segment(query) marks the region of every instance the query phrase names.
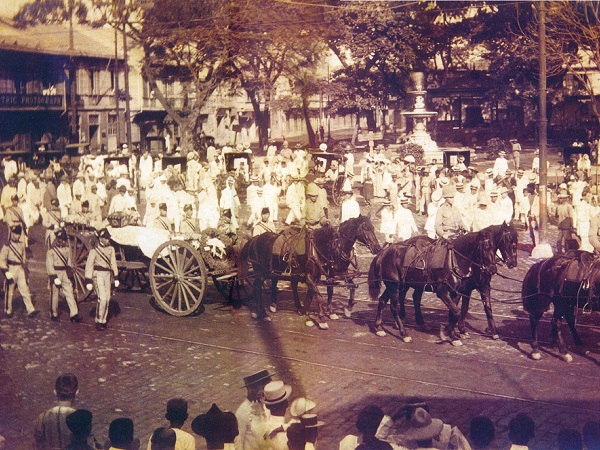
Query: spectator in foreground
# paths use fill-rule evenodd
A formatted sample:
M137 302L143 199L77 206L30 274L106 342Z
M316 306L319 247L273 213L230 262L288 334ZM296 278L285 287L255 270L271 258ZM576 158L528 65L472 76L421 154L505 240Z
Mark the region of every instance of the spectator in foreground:
M574 429L563 429L559 431L557 440L558 450L583 450L583 446L582 437L578 430Z
M58 400L56 405L39 416L36 422L34 431L36 444L36 448L43 449L65 448L71 442L72 434L67 425L66 420L67 416L76 410L71 406L78 392L78 379L74 374L68 373L60 376L56 379L55 384L54 392Z
M167 401L165 417L170 423L168 428L172 429L176 435L176 450L195 450L196 445L194 436L181 429L188 418L188 402L182 398L174 398ZM152 442L152 436L148 444L147 449L150 450Z
M92 431L92 414L90 411L83 409L78 409L66 417L66 423L72 434L71 443L64 450L96 450L102 447L98 444L97 446L93 446L88 443L91 439L95 441L91 435Z
M137 450L140 446L140 440L134 438L134 424L131 418L118 418L113 420L109 426L109 443L108 450ZM105 443L105 449L107 446Z
M232 450L237 447L234 447L234 439L239 435L238 423L235 415L231 412L222 412L214 402L207 413L199 415L193 420L191 425L194 432L206 439L206 445L208 450ZM243 446L238 447L244 449L259 448L270 448L258 446L258 441L254 441L257 446L248 446L246 441L242 441Z
M175 450L177 437L175 432L173 429L166 427L161 427L154 430L150 440L150 450Z
M518 413L509 423L509 432L508 436L512 444L509 450L527 450L529 441L534 437L535 428L535 424L532 418L528 415L524 413Z
M493 422L487 416L477 416L472 419L470 425L470 441L471 445L474 450L490 449L495 437L495 431Z
M583 425L583 442L587 450L600 450L600 422L594 421L589 421Z

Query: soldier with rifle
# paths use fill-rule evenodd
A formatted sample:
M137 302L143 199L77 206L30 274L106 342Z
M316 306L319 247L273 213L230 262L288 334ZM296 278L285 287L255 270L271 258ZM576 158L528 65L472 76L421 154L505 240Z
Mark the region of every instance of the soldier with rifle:
M73 283L73 263L71 251L68 242L67 234L64 229L60 229L56 234L56 238L51 248L47 251L46 260L46 267L49 278L51 295L50 294L51 318L52 321L59 321L58 308L59 294L62 293L66 300L69 308L71 322L77 323L82 320L78 313L78 309L74 294Z

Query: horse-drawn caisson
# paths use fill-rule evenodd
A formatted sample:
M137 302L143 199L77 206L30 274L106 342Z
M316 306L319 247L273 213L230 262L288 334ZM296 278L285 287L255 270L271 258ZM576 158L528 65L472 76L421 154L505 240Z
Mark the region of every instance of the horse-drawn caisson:
M169 231L125 224L121 221L121 226L108 228L111 238L111 243L116 249L119 271L119 277L123 287L131 289L135 287L145 288L149 283L156 304L167 313L177 316L186 316L196 313L201 307L208 281L211 277L218 292L231 301L244 301L250 294L246 284L236 277L236 250L232 240L215 229L208 229L201 233L190 235L172 235ZM87 296L84 279L85 266L89 252L95 243L96 233L91 231L74 229L68 231L69 242L73 253L74 271L77 288Z

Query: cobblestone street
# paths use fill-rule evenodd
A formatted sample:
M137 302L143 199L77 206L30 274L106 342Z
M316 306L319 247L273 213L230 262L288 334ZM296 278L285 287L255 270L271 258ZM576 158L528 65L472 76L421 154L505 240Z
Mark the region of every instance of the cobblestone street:
M279 309L270 323L252 321L247 309L232 310L209 283L204 313L193 317L172 317L151 307L148 293L118 292L115 298L122 312L111 320L107 332L97 332L89 315L95 303L83 302L84 323L70 324L64 309L59 324L49 321L45 273L40 245L35 243L31 265L34 301L42 313L36 319L27 319L18 298L15 319L0 318L1 340L1 376L0 431L8 440L10 449L32 449L32 423L35 417L53 403L53 383L57 375L70 370L80 378L80 392L75 406L93 410L95 433L101 443L107 438L108 423L121 415L135 419L136 435L145 441L154 428L163 423L165 402L176 395L190 399L190 418L208 410L213 401L225 409L234 410L245 397L241 378L264 367L294 387L292 397L306 395L317 403L318 416L328 424L320 431L319 448L334 449L345 434L356 433L354 423L359 409L368 403L380 404L388 413L410 398L419 397L429 402L433 414L467 433L470 419L480 413L492 417L496 425L499 447L507 445L507 421L521 410L535 418L537 429L533 449L553 448L559 429L577 426L600 415L597 379L600 356L596 344L600 339L597 312L578 316L578 327L590 354L575 354L573 364L561 362L556 349L548 348L549 324L547 314L539 332L544 346L542 361L529 360L529 321L520 307L519 293L493 291L495 316L502 339L495 341L484 333L486 323L481 302L473 299L469 321L471 338L458 348L438 340L439 325L448 319L442 303L429 293L424 296L425 329L415 329L410 300L407 321L415 343L403 344L392 327L389 310L384 317L388 338L376 337L371 328L377 305L367 299L366 279L362 279L352 320L331 321L329 332L307 327L294 311L290 293L283 290ZM518 269L501 268L501 273L520 280L533 261L520 251ZM507 291L520 291L520 283L496 277L492 286ZM360 267L364 270L372 258L359 248ZM340 313L347 292L338 289L335 297ZM202 438L197 438L198 448L204 448ZM566 329L567 342L573 343Z

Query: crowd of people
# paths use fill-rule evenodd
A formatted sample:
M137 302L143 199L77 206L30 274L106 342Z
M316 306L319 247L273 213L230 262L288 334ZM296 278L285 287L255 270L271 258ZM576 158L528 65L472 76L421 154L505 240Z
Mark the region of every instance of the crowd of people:
M18 288L30 318L37 314L27 283L28 229L40 222L46 229L47 268L50 281L52 320L58 320L58 298L65 296L73 323L81 321L72 292L72 258L64 238L64 224L102 231L109 225L138 225L181 234L192 234L214 229L235 241L242 234L245 238L267 232L280 232L290 227L316 227L339 223L364 213L380 219L380 238L387 243L402 241L423 233L433 238L451 239L464 232L474 231L505 222L519 223L530 232L532 248L538 243L539 205L539 155L537 149L530 167L521 167L521 147L513 140L511 158L502 150L488 168L466 166L464 156L459 155L450 167L442 167L434 160L419 166L414 155L397 155L381 144L360 155L349 145L337 149L337 158L326 158L327 145L323 143L314 158L300 143L293 149L284 141L280 149L272 143L264 156L255 156L248 142L234 148L209 146L201 157L197 151L182 152L178 147L176 154L185 158L185 168L175 159L163 161L164 155L150 155L149 150L130 152L126 144L117 158L92 151L80 157L78 162L53 159L45 170L34 170L8 156L1 162L6 183L0 195L0 216L8 228L8 240L0 254L0 269L9 279L4 311L11 318L13 292ZM548 212L558 226L557 255L573 248L600 252L600 209L595 186L590 182L591 164L588 155L583 154L564 170L564 180L547 191ZM109 247L108 236L105 231L86 269L86 288L95 290L100 300L96 322L98 330L106 328L106 314L112 285L118 284L118 271ZM329 204L329 195L336 182L341 196L339 215ZM423 230L418 226L414 216L424 216Z
M103 434L93 429L93 413L86 409L75 409L73 404L79 390L78 378L72 373L63 374L56 379L54 389L57 399L57 404L40 414L34 425L36 448L40 450L136 450L142 448L149 450L196 450L196 435L203 438L207 449L252 450L314 450L320 448L318 438L320 429L327 426L316 413L317 405L305 397L293 397L292 386L274 378L266 369L243 378L246 396L235 412L226 412L213 403L211 407L191 420L190 426L194 435L182 429L189 418L188 400L176 397L168 400L164 417L168 423L157 427L149 437L136 437L133 418L118 417L110 423L107 433L108 440L97 439ZM458 428L432 416L428 404L420 399L403 404L388 416L377 404L366 405L359 411L355 421L357 433L345 436L339 443L338 450L476 450L506 448L500 444L493 421L488 416L476 416L471 419L467 437ZM562 450L600 450L600 422L590 420L580 429L562 429L558 434L555 448ZM508 422L509 450L526 450L535 433L535 422L528 414L518 413Z

